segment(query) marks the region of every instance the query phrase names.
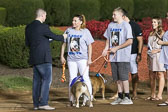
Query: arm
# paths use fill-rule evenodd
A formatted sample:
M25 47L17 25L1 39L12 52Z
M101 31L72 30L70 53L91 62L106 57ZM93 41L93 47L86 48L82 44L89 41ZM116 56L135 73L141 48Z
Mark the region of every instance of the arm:
M138 42L138 54L136 60L138 62L142 61L141 60L141 55L143 47L143 37L142 36L138 36L137 38Z
M133 41L131 37L130 39L127 39L126 42L125 42L122 44L113 48L110 48L110 50L112 53L116 53L117 51L118 50L128 46L132 44Z
M158 38L157 43L157 45L158 43L160 46L159 41L163 41L161 42L163 46L165 43L168 43L161 40L162 39L165 32L163 30L161 34L162 35L160 35L156 33L158 37L157 40ZM161 47L160 49L156 49L152 50L152 52L153 54L161 52Z
M167 40L166 42L159 39L157 43L160 45L162 45L167 46L168 44Z
M163 41L160 39L158 39L157 44L164 46L167 46L168 45L168 41ZM161 38L162 37L163 38L166 36L164 34L167 34L167 31L166 33L163 31L161 35L162 36L157 35Z
M105 47L102 53L102 56L106 56L107 54L107 52L109 48L109 40L107 38Z
M91 58L92 56L92 45L90 45L92 44L88 45L88 58L87 65L90 65L92 62Z
M63 43L61 49L61 59L60 59L62 64L66 63L66 61L64 57L65 47L66 47L66 43Z
M57 35L52 32L51 31L48 26L49 25L46 25L44 31L44 35L47 37L57 41L65 41L63 40L67 38L67 34L59 35Z

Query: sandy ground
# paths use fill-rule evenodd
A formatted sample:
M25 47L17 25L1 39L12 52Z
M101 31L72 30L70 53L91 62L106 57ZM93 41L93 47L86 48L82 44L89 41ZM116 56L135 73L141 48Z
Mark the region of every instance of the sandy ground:
M107 75L106 74L106 78L108 81L106 84L106 92L105 97L106 95L106 100L102 100L100 93L96 94L97 101L93 102L94 107L93 108L85 107L81 107L78 109L74 107L65 107L68 103L68 71L66 68L66 76L67 80L65 83L61 83L60 80L62 73L62 69L55 67L53 67L53 80L50 95L49 105L56 107L56 112L113 112L163 112L168 112L168 106L166 107L158 107L157 104L163 102L166 98L166 86L163 95L163 101L145 101L144 99L148 97L150 94L149 82L148 81L139 83L138 94L139 99L134 101L134 105L119 105L113 106L109 104L114 100L109 100L109 96L110 97L115 94L116 88L115 84L111 81L111 76ZM9 90L3 91L5 90L0 90L0 112L29 112L34 111L33 109L32 98L31 94L32 95L31 91L15 91ZM17 75L24 76L32 78L33 73L32 72L32 68L26 69L12 69L6 66L0 64L0 75ZM91 75L96 75L92 71ZM130 87L130 91L132 92L131 89ZM41 111L43 110L39 110L37 111Z
M139 99L138 100L134 100L134 104L132 105L118 105L114 106L110 105L110 102L114 100L112 100L107 99L114 93L112 93L109 91L106 92L106 100L102 100L100 93L97 93L96 96L97 101L94 101L93 103L94 107L93 108L85 107L81 107L78 109L74 107L66 107L66 106L68 103L68 88L52 88L50 92L50 99L49 104L57 109L53 111L60 112L113 112L111 111L116 112L168 112L168 106L166 107L158 107L157 104L163 102L161 101L145 101L144 99L148 96L149 90L150 89L144 89L146 90L140 89L138 91L138 95ZM0 94L0 112L20 112L24 111L29 112L34 111L33 108L31 93L31 91L7 91L1 91ZM164 98L166 97L164 93ZM41 110L36 110L39 111L43 111Z

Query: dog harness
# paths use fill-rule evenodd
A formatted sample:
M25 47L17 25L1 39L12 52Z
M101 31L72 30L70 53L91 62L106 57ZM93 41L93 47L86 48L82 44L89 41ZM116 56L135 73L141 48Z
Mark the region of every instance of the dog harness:
M105 84L107 81L108 80L104 79L104 77L99 73L96 74L97 77L101 77L103 80Z
M80 76L75 77L72 81L70 85L71 88L75 83L76 81L80 79L80 82L84 82L83 76L80 75Z

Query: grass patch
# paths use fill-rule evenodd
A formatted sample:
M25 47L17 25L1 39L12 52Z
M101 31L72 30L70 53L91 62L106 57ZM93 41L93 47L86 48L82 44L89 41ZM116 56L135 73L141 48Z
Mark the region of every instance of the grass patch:
M27 77L17 76L0 76L0 89L7 89L22 90L31 90L32 88L32 79Z

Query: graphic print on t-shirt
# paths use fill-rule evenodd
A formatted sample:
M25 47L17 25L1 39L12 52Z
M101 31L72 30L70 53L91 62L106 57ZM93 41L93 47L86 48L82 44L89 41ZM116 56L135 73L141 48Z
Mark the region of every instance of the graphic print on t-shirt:
M119 44L119 32L116 32L112 31L111 34L111 45L114 46L118 46Z
M76 38L72 37L70 39L70 51L72 52L76 52L80 51L80 45L79 41L80 43L80 38Z

